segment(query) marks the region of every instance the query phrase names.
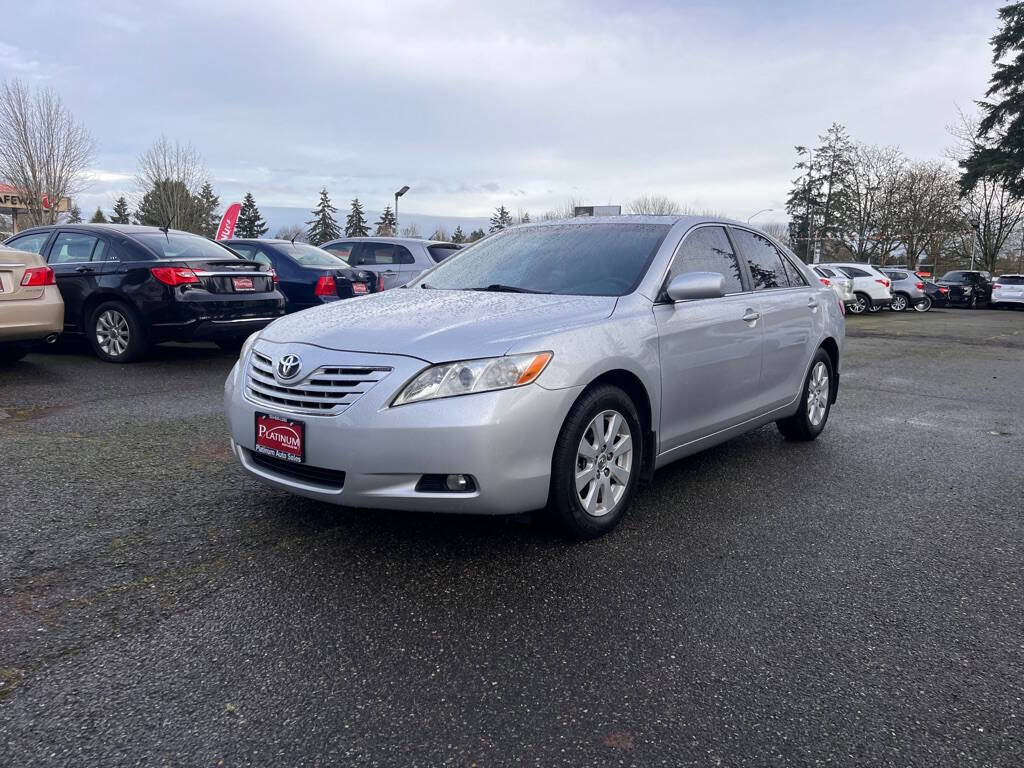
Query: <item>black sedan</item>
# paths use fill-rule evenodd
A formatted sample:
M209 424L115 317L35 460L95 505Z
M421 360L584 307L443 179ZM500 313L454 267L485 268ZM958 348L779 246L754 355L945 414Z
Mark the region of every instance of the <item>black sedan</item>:
M939 307L946 307L949 303L948 298L949 288L945 286L941 286L925 278L921 278L924 285L924 291L931 303L930 306Z
M988 272L971 270L948 271L938 282L939 286L947 287L949 291L947 295L949 304L975 308L990 301L992 289L991 284L991 277Z
M123 363L143 358L151 344L167 341L212 340L225 347L237 346L249 335L285 313L285 299L276 287L274 271L265 265L242 259L228 248L200 236L175 230L144 226L101 224L39 226L19 233L5 241L9 247L41 254L52 269L65 306L64 333L84 334L101 360Z
M244 258L267 265L276 270L281 292L286 296L288 312L297 311L341 299L382 291L380 277L372 271L353 269L342 257L309 244L285 240L232 239L224 242Z

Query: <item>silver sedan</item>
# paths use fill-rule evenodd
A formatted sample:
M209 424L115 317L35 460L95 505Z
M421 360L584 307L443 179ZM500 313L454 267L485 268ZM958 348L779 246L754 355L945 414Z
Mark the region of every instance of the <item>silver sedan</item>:
M401 289L328 305L279 319L248 340L224 387L234 453L247 472L275 487L331 503L374 508L505 514L546 508L570 535L586 539L609 531L620 521L641 481L651 479L656 468L773 421L788 440L813 440L824 429L838 388L845 319L835 294L789 251L764 234L739 223L708 218L626 216L520 226L488 237L448 258Z

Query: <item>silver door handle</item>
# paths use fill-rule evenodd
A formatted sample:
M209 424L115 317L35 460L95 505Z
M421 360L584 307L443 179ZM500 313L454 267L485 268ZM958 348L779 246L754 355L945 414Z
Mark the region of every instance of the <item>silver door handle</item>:
M754 310L748 309L744 315L743 314L742 320L746 322L754 322L760 319L761 316L759 312L755 312Z
M816 309L819 305L818 301L812 297L808 299L808 307L812 309Z
M398 274L396 271L392 270L387 270L382 272L383 275L389 277L394 276Z

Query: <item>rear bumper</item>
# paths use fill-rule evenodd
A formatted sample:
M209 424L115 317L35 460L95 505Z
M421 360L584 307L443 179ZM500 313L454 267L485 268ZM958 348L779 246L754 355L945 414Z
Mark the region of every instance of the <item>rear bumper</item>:
M277 291L260 298L227 298L213 294L195 297L187 301L177 298L165 310L159 320L151 323L150 328L155 340L193 341L246 336L261 329L274 320L285 314L285 298Z
M0 301L0 341L6 342L25 341L39 341L62 331L64 323L64 305L57 286L46 286L41 297L30 299Z

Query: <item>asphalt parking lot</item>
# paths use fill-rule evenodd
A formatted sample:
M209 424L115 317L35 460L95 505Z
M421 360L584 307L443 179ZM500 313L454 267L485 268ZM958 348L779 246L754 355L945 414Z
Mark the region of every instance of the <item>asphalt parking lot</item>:
M617 532L598 541L575 545L522 521L339 510L258 486L241 474L228 451L220 388L235 356L211 347L162 347L149 362L128 366L104 365L73 345L0 371L0 740L6 765L761 765L1021 765L1024 750L1024 312L938 310L850 318L840 399L824 436L813 444L787 444L768 427L660 471Z

